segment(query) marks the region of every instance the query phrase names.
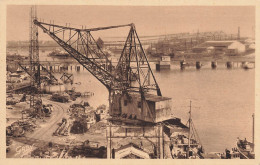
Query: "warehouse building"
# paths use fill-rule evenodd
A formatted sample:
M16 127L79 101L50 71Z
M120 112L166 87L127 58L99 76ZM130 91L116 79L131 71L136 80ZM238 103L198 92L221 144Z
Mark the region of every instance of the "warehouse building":
M243 53L247 50L246 49L245 45L238 41L234 40L230 41L207 41L193 48L192 51L195 53L223 53L229 55L236 55L242 53Z

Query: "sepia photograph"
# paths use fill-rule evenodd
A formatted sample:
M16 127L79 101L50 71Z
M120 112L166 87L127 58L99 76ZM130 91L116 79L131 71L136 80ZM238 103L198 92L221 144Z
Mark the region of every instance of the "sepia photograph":
M44 5L40 4L20 5L6 5L6 127L5 131L6 141L6 158L71 159L255 159L255 66L256 6L144 6L110 5Z

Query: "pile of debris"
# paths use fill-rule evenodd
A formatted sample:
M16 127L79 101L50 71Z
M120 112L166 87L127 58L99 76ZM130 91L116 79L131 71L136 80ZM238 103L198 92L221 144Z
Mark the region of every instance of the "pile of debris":
M74 122L73 120L73 125L71 126L70 133L78 134L82 134L86 132L87 132L88 128L88 123L86 119L86 117L82 116L80 117L78 117Z
M86 108L87 107L89 107L89 103L88 102L84 102L82 105L82 103L76 104L72 104L68 110L68 113L70 113L70 116L74 117L78 117L82 115L83 114L85 114Z
M61 147L57 145L53 146L53 143L51 142L49 142L49 144L42 147L36 148L33 152L32 150L31 157L36 158L59 158L64 157L64 150L65 150L69 148L68 146L62 147Z
M64 91L70 96L70 99L74 101L79 97L90 97L94 95L94 93L92 92L76 92L75 87L72 88L72 89Z
M75 88L70 89L72 90L67 90L66 92L70 97L70 99L74 101L79 97L81 97L81 93L80 92L76 92L75 89Z
M64 102L68 102L69 100L69 95L66 93L53 93L51 97L51 100L64 103Z
M6 130L6 134L7 136L18 137L24 136L25 132L33 132L36 127L37 127L35 123L35 120L29 119L27 120L19 120L13 123L9 126L7 126Z
M6 101L6 105L14 105L20 102L19 99L15 98L14 98L12 94L7 94Z
M18 100L14 98L7 98L6 101L6 105L14 105L20 102L18 101L20 100Z
M94 142L90 142L89 140L86 140L83 144L79 146L75 146L69 151L68 155L71 157L75 158L75 157L92 158L105 158L107 157L106 148L107 147L101 146L99 148L98 143Z
M41 119L45 117L50 117L53 111L53 107L52 104L45 104L39 103L39 107L37 108L40 110L36 110L33 108L29 108L22 110L23 117L25 115L27 115L27 117L32 118L41 118Z

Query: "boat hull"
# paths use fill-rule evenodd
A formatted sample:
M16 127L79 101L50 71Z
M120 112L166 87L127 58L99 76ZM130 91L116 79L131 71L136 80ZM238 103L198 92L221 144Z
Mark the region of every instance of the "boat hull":
M254 145L253 143L242 140L238 140L237 145L238 150L240 154L240 158L243 159L255 159L255 155L253 151L254 151Z

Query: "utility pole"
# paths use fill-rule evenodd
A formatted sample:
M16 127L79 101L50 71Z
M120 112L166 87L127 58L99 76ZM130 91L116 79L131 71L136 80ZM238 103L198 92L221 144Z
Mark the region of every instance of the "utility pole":
M190 105L189 118L189 134L188 143L187 154L186 155L188 159L189 157L190 143L191 135L191 121L192 123L191 114L191 105L192 101L190 99Z

